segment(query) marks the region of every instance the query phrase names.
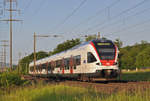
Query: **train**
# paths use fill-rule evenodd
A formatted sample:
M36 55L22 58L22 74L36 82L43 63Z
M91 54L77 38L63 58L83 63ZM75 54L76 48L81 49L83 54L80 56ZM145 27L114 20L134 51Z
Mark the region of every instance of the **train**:
M46 77L51 78L68 79L72 79L84 81L88 81L105 80L116 80L116 79L120 74L120 70L118 64L118 55L119 51L117 45L115 45L113 41L106 39L95 39L90 41L82 43L72 48L67 50L48 57L38 60L35 62L35 66L34 67L34 62L31 62L29 65L29 74L33 76Z

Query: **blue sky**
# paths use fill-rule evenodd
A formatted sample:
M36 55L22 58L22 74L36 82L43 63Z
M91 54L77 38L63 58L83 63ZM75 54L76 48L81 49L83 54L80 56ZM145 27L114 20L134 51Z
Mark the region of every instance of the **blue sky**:
M13 62L17 64L18 58L18 53L20 52L22 53L22 57L29 54L33 52L33 33L36 32L37 34L50 35L59 34L65 36L62 38L38 38L37 43L37 51L43 50L44 51L51 51L60 43L68 39L76 38L80 38L81 35L87 35L96 34L97 32L101 32L101 36L107 37L109 39L114 40L119 37L123 42L124 46L128 45L132 45L143 40L150 42L150 33L149 35L150 30L149 25L150 27L150 0L18 0L18 6L17 8L21 10L21 14L13 13L15 19L23 19L23 23L17 22L13 23ZM5 22L0 22L0 40L9 39L9 24ZM0 19L8 19L8 13L6 10L3 15L0 15ZM7 53L7 58L9 61L9 47ZM3 4L0 4L0 11L4 7ZM1 3L4 0L0 0ZM2 50L0 46L0 51Z

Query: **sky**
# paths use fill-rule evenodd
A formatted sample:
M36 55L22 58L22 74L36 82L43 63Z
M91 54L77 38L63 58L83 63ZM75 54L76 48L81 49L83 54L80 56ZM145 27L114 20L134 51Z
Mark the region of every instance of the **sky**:
M21 57L27 56L33 52L33 36L34 32L39 35L60 35L64 37L55 38L51 37L45 38L37 38L36 48L37 52L42 50L48 52L53 50L60 43L64 42L65 40L69 40L74 38L78 38L85 39L81 36L87 35L91 35L96 34L99 32L101 33L101 37L105 37L111 40L114 40L118 38L122 41L124 46L130 45L134 45L136 43L140 43L141 40L144 40L150 42L150 27L149 29L150 23L150 0L17 0L17 8L15 3L13 3L13 8L21 10L18 12L13 12L13 18L22 20L24 21L18 22L13 22L13 64L17 64L19 57L19 53L21 53ZM0 21L0 40L9 40L9 23ZM3 1L5 0L0 0L0 20L7 19L9 18L9 12L3 9L7 9L9 5L9 2L4 5ZM9 62L9 48L7 48L7 62ZM2 51L2 47L0 47L0 51Z

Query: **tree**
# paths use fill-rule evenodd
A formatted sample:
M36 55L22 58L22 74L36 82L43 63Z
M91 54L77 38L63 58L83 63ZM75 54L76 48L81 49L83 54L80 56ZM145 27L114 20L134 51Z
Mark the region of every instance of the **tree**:
M62 52L63 51L65 51L81 43L80 39L77 38L77 39L68 40L58 45L57 46L53 51L54 52L50 52L51 55Z
M135 63L138 68L145 67L150 67L150 47L148 47L145 49L136 56L136 63Z
M85 41L89 41L97 38L97 36L95 35L90 35L86 37Z
M133 65L134 61L133 63L134 59L130 54L129 51L125 48L122 49L120 49L119 60L119 66L123 69L130 69L128 68L133 69L134 67Z

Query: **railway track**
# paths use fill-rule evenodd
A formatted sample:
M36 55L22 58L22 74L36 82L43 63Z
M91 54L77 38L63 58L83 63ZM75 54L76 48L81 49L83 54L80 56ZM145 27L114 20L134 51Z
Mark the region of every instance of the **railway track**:
M130 92L137 91L144 91L148 89L149 88L150 90L150 82L144 81L130 82L132 81L126 82L116 82L102 83L98 82L94 83L83 82L73 81L67 81L59 83L65 85L69 86L82 87L89 88L93 88L93 90L94 90L110 94L115 93L113 92L124 91Z
M133 83L137 83L148 82L150 81L143 81L129 80L107 80L109 81L105 80L100 80L102 81L95 81L91 82L93 81L89 82L85 81L87 83L93 83L98 84L96 83L105 84L116 84L117 82L117 84L121 83L119 84ZM54 80L54 78L44 77L39 77L27 75L22 75L21 78L27 80L43 80L56 81L60 81L61 82L65 81L76 82L74 81L78 82L82 82L83 81L71 80Z
M40 78L29 76L24 76L24 80L25 79L38 82L38 81L43 80L41 81L46 81L46 83L51 84L59 84L68 86L81 87L88 88L92 88L94 90L100 91L105 93L109 93L109 94L120 91L126 91L130 92L138 90L143 90L141 91L145 90L144 91L149 88L150 90L150 82L146 81L123 81L125 80L117 81L110 81L106 82L102 81L98 82L85 82L77 81L65 80L59 81L61 80L57 81L52 79L44 78Z

